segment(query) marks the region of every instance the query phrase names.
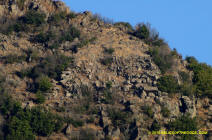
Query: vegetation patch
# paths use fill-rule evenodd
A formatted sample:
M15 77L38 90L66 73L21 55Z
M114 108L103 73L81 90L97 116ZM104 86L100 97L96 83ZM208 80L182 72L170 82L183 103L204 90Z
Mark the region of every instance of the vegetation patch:
M150 49L149 54L151 55L154 62L159 68L161 70L162 74L166 73L167 71L171 69L174 63L174 58L175 58L168 49L169 48L165 46L162 46L158 47L154 47Z
M21 23L32 25L39 26L47 22L45 21L46 15L43 13L42 13L32 10L31 10L29 11L25 14L25 15L20 18L19 17L19 21L23 22Z
M161 112L164 118L165 117L167 118L170 117L170 112L167 107L162 106L161 111Z
M112 56L108 56L106 57L102 59L101 58L101 63L104 65L108 66L112 64L113 62L113 57Z
M5 56L0 59L6 64L20 63L24 61L26 61L27 56L25 55L21 55L12 54Z
M147 115L151 118L153 118L153 114L154 115L151 107L149 106L143 106L142 109L146 115Z
M207 96L211 98L212 96L212 67L204 63L200 63L193 57L187 57L186 59L188 62L189 63L187 67L189 70L193 71L194 75L192 81L193 81L194 89L194 90L197 94L197 96Z
M179 86L176 78L170 75L166 75L168 76L163 76L158 79L158 81L157 85L159 90L163 92L171 93L175 93L179 92Z
M115 127L119 127L125 125L129 122L131 114L129 112L125 112L122 110L117 109L113 108L111 109L109 109L108 112L109 116L112 121L112 122Z
M145 24L143 23L139 23L141 24L138 24L133 34L135 36L139 38L140 39L144 40L145 42L146 43L153 46L161 46L166 45L165 41L161 38L159 37L159 33L154 29L152 29L150 24L149 23Z
M1 99L1 107L0 105L1 112L5 117L7 121L4 131L5 133L6 140L12 140L10 139L17 140L21 140L19 139L26 140L34 140L36 135L41 136L48 136L52 133L57 131L61 129L63 122L61 118L51 113L43 108L39 107L34 108L30 109L22 109L20 103L17 102L13 100L9 97L5 97L4 99Z
M189 115L184 115L177 118L177 119L168 123L166 127L167 127L168 131L196 131L198 130L198 126L197 119L195 118L190 118ZM197 136L195 135L180 135L181 139L184 140L197 140Z

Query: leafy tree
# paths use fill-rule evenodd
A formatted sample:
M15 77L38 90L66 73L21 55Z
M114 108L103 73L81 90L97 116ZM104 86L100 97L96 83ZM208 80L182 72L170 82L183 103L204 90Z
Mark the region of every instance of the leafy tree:
M157 85L159 90L164 92L171 93L175 93L179 91L179 86L177 80L177 79L170 75L166 76L163 76L158 79L158 83Z
M35 135L33 134L32 129L28 121L26 120L21 120L15 116L13 117L12 117L6 126L6 132L7 130L6 134L7 132L6 140L33 140L35 139Z
M141 39L145 39L145 40L149 39L150 35L150 30L146 24L138 24L137 28L134 34L135 36Z
M163 74L165 73L172 68L173 64L174 57L171 54L168 50L168 48L164 46L159 46L161 47L152 47L154 48L150 49L150 52L149 52L152 57L154 62L159 68Z
M36 79L36 85L37 89L43 92L46 92L50 90L52 86L52 84L49 78L47 77L49 76L46 76L42 75L42 76Z
M175 120L174 121L170 121L167 126L167 129L170 131L197 131L198 129L198 124L196 118L189 118L191 117L187 114L188 115L183 115L179 117ZM196 136L197 135L181 135L181 139L184 140L193 140L197 139Z
M40 25L45 23L46 21L45 22L46 15L43 13L38 12L33 10L29 11L22 17L18 19L23 22L25 24L40 26Z
M194 72L193 81L192 79L195 88L195 92L196 92L198 96L207 96L212 97L212 67L204 63L198 63L198 61L193 57L187 57L186 59L188 62L189 63L187 67L188 69L193 71Z

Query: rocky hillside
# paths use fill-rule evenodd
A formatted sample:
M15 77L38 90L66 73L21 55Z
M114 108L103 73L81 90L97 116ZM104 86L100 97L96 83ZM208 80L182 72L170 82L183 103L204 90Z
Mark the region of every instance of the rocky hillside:
M170 140L180 139L187 140L212 140L212 68L206 64L199 63L194 57L187 57L185 61L176 50L171 50L162 38L146 24L139 24L134 28L127 22L111 23L104 18L89 12L79 13L72 12L61 1L43 0L0 0L0 91L1 95L0 104L0 124L1 128L0 139L4 140ZM208 134L186 135L161 135L152 133L159 130L170 131L204 131Z

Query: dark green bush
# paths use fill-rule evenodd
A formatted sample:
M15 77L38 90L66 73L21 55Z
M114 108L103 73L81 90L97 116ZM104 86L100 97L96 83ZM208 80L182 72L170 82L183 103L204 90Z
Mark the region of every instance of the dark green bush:
M62 55L54 55L50 56L41 61L40 64L39 64L32 69L29 75L31 78L35 79L42 75L46 75L51 78L53 78L57 80L60 79L60 76L62 72L63 71L67 68L73 64L73 58Z
M174 58L168 50L168 48L164 46L160 46L162 47L152 47L154 48L150 49L150 52L149 52L152 57L154 62L159 68L163 74L165 73L172 68L174 62Z
M115 48L105 48L104 52L111 55L113 54L115 50L113 49Z
M61 119L49 112L39 108L35 108L30 111L31 113L31 119L30 124L32 128L34 133L41 136L49 136L52 132L57 131L61 128L63 123Z
M190 96L194 95L195 91L195 88L192 84L188 83L182 83L184 84L180 85L180 92L185 96Z
M101 58L101 62L103 65L107 65L107 66L112 64L113 62L113 57L109 56L107 57L106 57L102 59Z
M81 130L80 131L80 139L83 140L93 140L97 139L95 135L95 131L92 129L83 129Z
M153 114L154 115L151 107L149 106L143 106L142 109L146 115L147 115L151 118L153 118Z
M20 62L26 61L27 56L25 55L21 55L19 56L15 54L11 54L9 55L8 55L4 57L1 58L5 64L22 63Z
M6 125L4 130L5 134L7 140L33 140L35 139L35 135L43 136L47 136L51 134L53 132L58 131L62 127L63 123L62 119L59 117L40 107L29 109L23 109L21 108L21 104L13 100L9 97L5 97L7 98L2 99L0 106L1 113L5 116L6 121Z
M115 26L121 26L126 27L129 31L133 31L133 28L131 24L127 22L118 22L113 25Z
M69 124L71 124L75 127L82 127L84 125L84 121L80 120L75 120L71 118L65 118L65 122Z
M103 92L103 97L101 101L102 102L106 104L114 104L114 101L112 93L109 89L105 89Z
M52 22L57 23L61 21L62 20L66 19L66 15L67 16L66 12L62 12L64 11L57 13L52 15L49 19L48 22Z
M68 31L67 32L63 32L65 33L60 37L59 42L70 41L72 42L75 38L79 38L80 36L80 32L76 27L72 26L70 26Z
M23 24L24 23L18 22L14 23L16 24L10 25L7 29L6 34L8 35L12 33L13 31L18 32L25 32L29 30L28 26Z
M195 90L198 96L205 96L212 97L212 67L206 64L202 63L198 63L198 61L193 57L187 57L186 59L188 62L189 63L187 67L188 69L193 71L194 75L193 74L193 79L192 79Z
M166 45L165 41L163 41L165 40L159 37L159 33L154 29L152 29L150 24L149 23L145 24L143 23L139 23L141 24L138 24L133 34L135 36L145 41L145 43L146 43L152 46L161 46Z
M175 93L179 92L179 86L176 78L170 75L166 76L163 76L158 79L158 83L157 85L159 90L163 92L171 93Z
M12 117L6 126L7 135L6 136L6 140L35 140L35 136L32 131L32 129L28 121L26 120L22 120L18 118L15 116L13 117Z
M128 123L130 119L131 114L129 113L131 112L125 112L122 110L114 108L110 109L108 109L108 113L110 120L111 118L112 123L115 127L119 127Z
M107 83L106 81L106 87L107 89L111 89L112 87L112 81L108 81Z
M36 80L36 88L39 92L39 90L43 92L47 92L52 88L52 84L49 78L47 77L49 76L43 76L45 75L38 77Z
M135 36L141 39L143 39L148 40L150 36L150 30L148 26L149 25L143 24L139 24L138 23L137 28L134 33Z
M170 116L170 112L167 107L162 106L161 111L161 112L164 118L165 117L169 117Z
M77 17L75 16L77 15L73 12L70 12L69 15L68 13L66 17L70 19Z
M151 126L150 130L153 131L159 131L161 128L161 126L159 122L155 120L154 120Z
M197 131L198 129L198 124L196 118L190 118L189 115L183 115L179 117L176 120L172 121L169 122L167 126L166 126L169 131ZM197 139L196 136L197 135L180 135L182 140L193 140Z
M45 23L46 21L45 22L46 15L43 13L38 12L33 10L29 11L22 17L18 19L25 24L33 25L38 26L39 26Z
M54 36L56 35L51 32L43 33L42 31L40 34L36 35L34 39L32 40L39 43L46 43L51 40L54 40L56 36Z
M22 69L21 71L17 71L16 74L18 76L23 79L25 77L29 75L30 74L30 70L28 69L24 70L26 69Z
M71 19L76 17L76 14L72 12L71 11L68 15L65 11L62 11L58 13L52 15L48 20L49 23L58 23L62 20L65 20L66 18Z
M45 101L45 96L41 93L43 92L38 91L36 94L36 103L39 104L43 104Z
M188 73L181 71L179 72L178 72L182 81L185 83L185 82L189 82L190 77Z

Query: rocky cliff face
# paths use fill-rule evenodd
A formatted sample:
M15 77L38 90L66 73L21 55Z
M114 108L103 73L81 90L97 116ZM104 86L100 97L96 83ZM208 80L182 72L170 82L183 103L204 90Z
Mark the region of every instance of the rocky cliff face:
M38 81L29 76L22 78L16 73L28 69L34 68L40 64L54 63L56 59L42 63L46 58L58 54L74 58L73 61L67 68L61 70L60 78L53 78L47 74L51 81L52 88L44 93L46 99L42 106L63 117L68 117L82 121L84 125L77 126L72 123L65 123L59 131L53 133L47 137L37 135L35 139L59 139L63 140L76 139L110 139L131 140L176 139L176 136L160 135L151 135L148 131L159 130L166 130L168 122L173 121L182 115L190 113L190 118L197 118L199 122L199 129L207 130L212 128L212 113L212 100L206 97L200 99L194 96L185 96L179 93L171 94L158 90L158 80L162 75L161 71L148 52L151 47L141 40L126 32L125 28L105 23L101 20L93 15L89 12L74 14L74 17L69 17L72 13L61 1L42 0L2 0L0 4L1 25L8 28L8 24L12 22L19 22L20 17L24 16L27 12L31 10L45 14L45 23L39 27L27 24L33 30L13 32L9 34L0 33L0 52L1 58L0 63L1 71L6 78L10 90L9 95L16 100L21 102L23 108L32 108L37 105L36 89L40 87L35 85L35 90L29 90L32 85ZM50 48L52 42L49 38L44 41L35 41L35 36L44 33L44 37L49 35L45 34L51 32L55 33L54 41L62 36L66 36L70 25L75 27L81 32L81 36L70 40L70 37L64 41L58 40L59 43L57 48ZM175 60L175 69L167 73L171 74L178 78L178 83L182 82L177 73L179 70L189 72L186 68L186 62L177 57ZM212 139L209 133L208 135L198 135L198 139ZM45 73L41 66L37 71ZM7 120L2 118L1 125ZM49 65L48 70L55 67ZM21 56L25 56L23 60ZM11 61L7 60L11 57Z

